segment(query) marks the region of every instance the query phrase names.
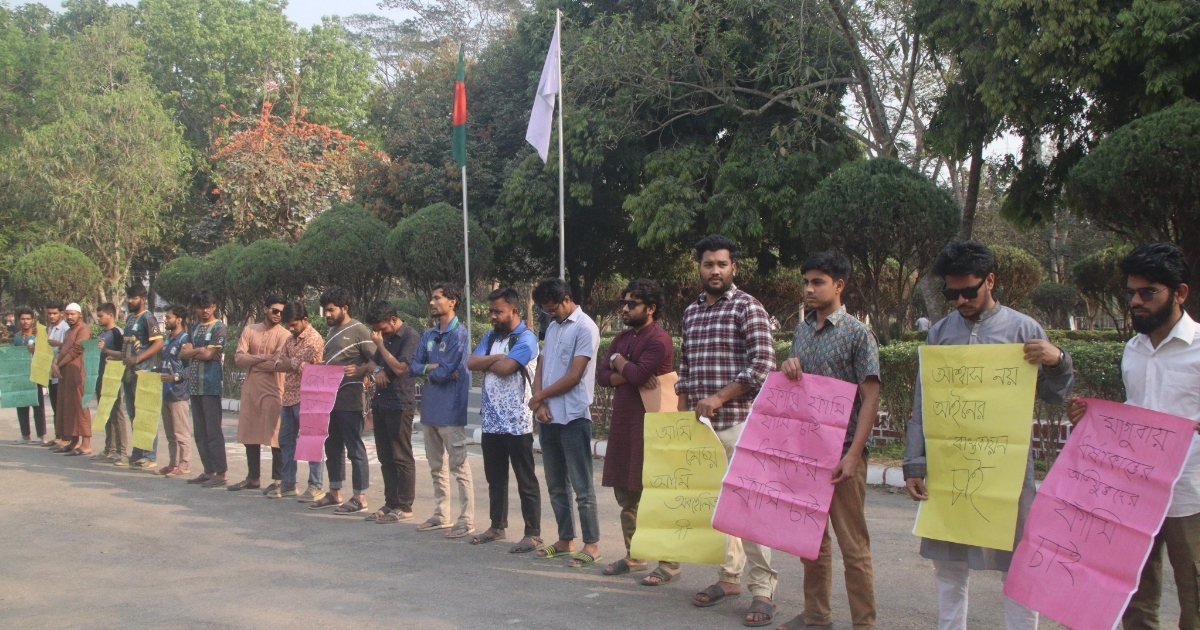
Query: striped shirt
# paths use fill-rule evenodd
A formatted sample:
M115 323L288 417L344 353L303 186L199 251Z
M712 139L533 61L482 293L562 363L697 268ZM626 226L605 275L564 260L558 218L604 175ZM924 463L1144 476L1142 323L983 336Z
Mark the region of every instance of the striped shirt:
M682 326L681 362L676 393L687 397L693 409L699 401L715 394L730 383L738 382L750 388L750 392L729 401L717 409L711 421L715 430L724 430L745 422L752 403L769 372L776 368L776 359L769 317L759 301L732 285L714 304L708 304L704 293L685 309Z
M347 319L343 326L331 329L327 332L326 341L323 347L323 362L328 365L349 365L360 366L369 362L377 349L371 337L371 329L355 319ZM344 377L337 394L334 410L343 411L362 411L364 407L363 400L364 391L362 378L355 379Z

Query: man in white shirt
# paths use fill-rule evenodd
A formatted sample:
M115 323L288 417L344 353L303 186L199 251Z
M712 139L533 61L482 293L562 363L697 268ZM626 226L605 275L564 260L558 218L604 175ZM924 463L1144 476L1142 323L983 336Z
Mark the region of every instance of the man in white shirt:
M1129 301L1133 327L1139 334L1127 343L1122 360L1122 371L1128 404L1200 421L1200 327L1182 308L1188 297L1192 274L1182 252L1175 244L1155 243L1137 247L1119 265L1126 278L1125 298ZM1162 587L1162 550L1165 545L1174 573L1181 610L1179 629L1197 628L1200 621L1200 599L1198 595L1197 564L1200 560L1200 436L1193 435L1191 448L1181 476L1175 486L1165 521L1153 544L1138 587L1121 619L1125 630L1158 630ZM1075 425L1086 412L1086 405L1073 399L1068 410L1070 422Z

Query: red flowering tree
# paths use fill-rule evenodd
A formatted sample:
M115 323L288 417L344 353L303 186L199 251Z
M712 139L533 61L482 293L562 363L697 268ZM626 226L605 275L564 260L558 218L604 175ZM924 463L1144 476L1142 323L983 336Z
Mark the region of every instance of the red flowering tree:
M349 199L354 181L371 162L387 158L380 154L370 152L366 143L336 129L303 120L303 110L285 119L272 114L272 103L266 100L258 117L247 119L232 113L227 123L243 128L227 138L218 138L211 158L215 164L218 204L233 220L237 232L248 240L282 235L294 242L298 241L307 223L318 214L333 204Z

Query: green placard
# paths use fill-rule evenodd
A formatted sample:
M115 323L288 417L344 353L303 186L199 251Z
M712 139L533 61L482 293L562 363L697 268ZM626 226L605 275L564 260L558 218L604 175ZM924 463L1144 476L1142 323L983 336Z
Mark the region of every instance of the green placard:
M9 408L37 406L37 385L30 380L29 375L32 356L25 346L2 346L0 350L0 408Z
M95 392L97 377L99 373L100 351L99 352L98 340L93 339L82 342L84 370L85 370L83 405L85 408Z

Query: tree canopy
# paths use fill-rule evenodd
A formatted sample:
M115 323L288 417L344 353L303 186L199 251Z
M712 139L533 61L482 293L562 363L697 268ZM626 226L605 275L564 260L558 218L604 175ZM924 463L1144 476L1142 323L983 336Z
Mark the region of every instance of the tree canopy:
M12 291L18 300L41 308L52 302L77 302L85 304L92 303L100 283L101 273L96 264L80 251L62 243L48 243L33 250L21 258L12 270Z
M294 248L297 273L310 283L319 286L338 285L349 290L353 298L355 309L359 312L378 297L388 279L388 268L384 258L385 244L388 237L388 226L357 204L346 203L336 205L322 213L311 222Z
M402 221L387 235L386 252L388 263L394 273L403 277L427 295L431 293L434 284L446 281L462 286L465 278L462 251L462 212L445 203L438 203L423 209ZM478 223L470 221L470 257L472 279L481 280L492 271L492 243Z

